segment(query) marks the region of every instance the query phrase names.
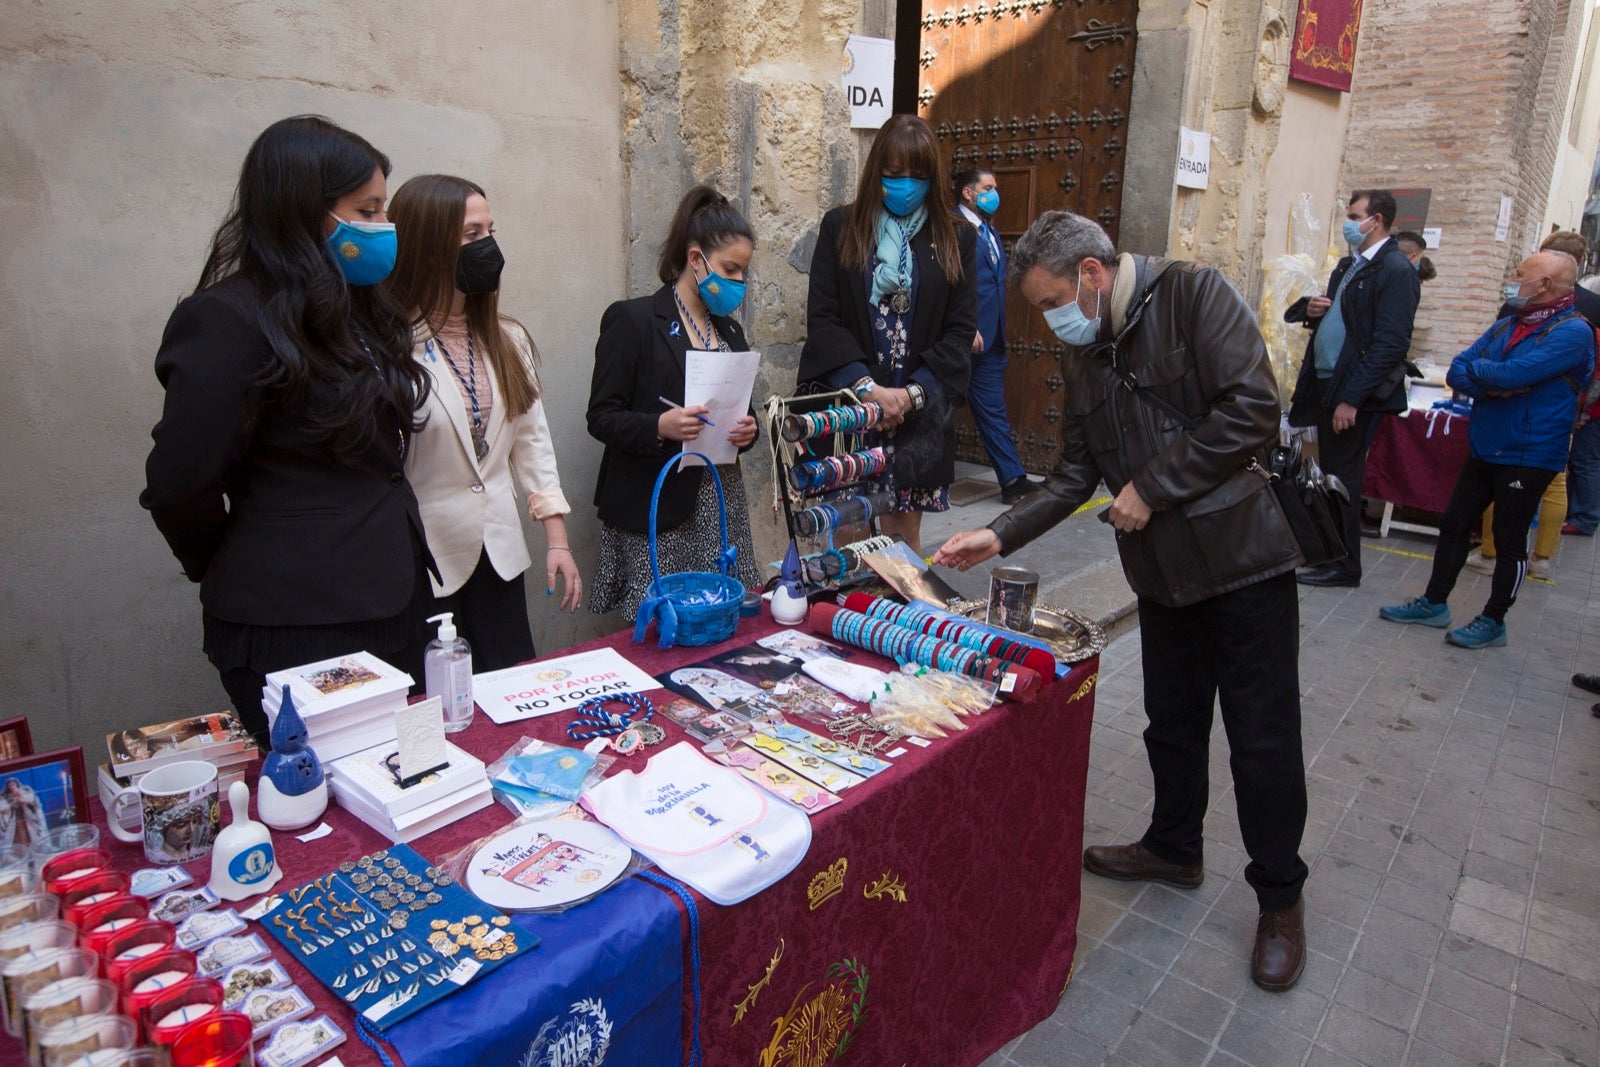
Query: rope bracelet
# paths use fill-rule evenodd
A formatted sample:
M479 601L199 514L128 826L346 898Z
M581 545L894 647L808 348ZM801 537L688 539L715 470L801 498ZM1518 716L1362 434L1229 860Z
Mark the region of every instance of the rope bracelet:
M637 722L649 722L654 716L654 706L647 697L631 693L622 693L591 698L578 707L576 719L566 727L569 738L581 741L621 734ZM603 710L607 705L615 703L626 705L630 711L620 714ZM636 712L641 716L634 718Z

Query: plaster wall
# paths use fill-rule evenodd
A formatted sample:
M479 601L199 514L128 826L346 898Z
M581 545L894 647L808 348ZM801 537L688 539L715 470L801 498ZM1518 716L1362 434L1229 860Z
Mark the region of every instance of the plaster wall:
M1539 233L1547 233L1553 228L1576 230L1580 227L1584 208L1588 198L1597 153L1600 149L1600 68L1600 21L1595 18L1597 6L1587 1L1573 6L1581 25L1574 27L1572 39L1577 49L1567 96L1567 120L1559 131L1559 139L1551 186Z
M1333 218L1339 199L1349 193L1338 186L1339 168L1350 111L1350 94L1294 81L1287 81L1277 143L1266 172L1266 205L1261 256L1263 264L1289 251L1289 220L1291 208L1302 193L1310 193L1313 217L1321 223L1325 243L1330 237L1329 220Z
M137 501L149 437L163 398L151 368L163 325L175 302L194 287L210 235L225 212L245 149L268 122L300 112L319 112L363 134L394 159L391 192L409 175L432 170L463 174L487 187L507 260L503 307L528 325L544 354L543 385L567 494L575 504L571 537L589 574L596 527L589 501L600 452L582 424L595 330L604 305L624 292L616 2L489 0L468 6L435 0L399 5L288 0L280 4L86 1L78 5L8 3L0 57L0 316L8 336L0 357L9 385L0 395L0 449L8 458L0 490L0 685L17 713L30 713L37 746L83 743L93 765L106 730L224 706L226 699L201 651L198 597ZM538 647L561 648L599 625L587 612L563 618L546 605L539 573L530 582Z

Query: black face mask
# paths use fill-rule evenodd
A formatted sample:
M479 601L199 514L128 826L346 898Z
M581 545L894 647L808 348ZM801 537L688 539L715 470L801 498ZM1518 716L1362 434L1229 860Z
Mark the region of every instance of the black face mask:
M459 253L455 281L457 289L466 294L488 293L498 290L499 279L505 263L504 258L493 234L461 246Z

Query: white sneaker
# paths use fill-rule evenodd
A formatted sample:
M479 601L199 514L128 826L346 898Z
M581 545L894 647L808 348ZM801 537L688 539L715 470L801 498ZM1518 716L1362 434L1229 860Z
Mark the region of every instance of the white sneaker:
M1529 576L1546 580L1551 580L1553 559L1549 558L1530 558L1527 572Z
M1479 573L1492 576L1495 566L1495 557L1483 557L1481 549L1475 548L1468 555L1465 566Z

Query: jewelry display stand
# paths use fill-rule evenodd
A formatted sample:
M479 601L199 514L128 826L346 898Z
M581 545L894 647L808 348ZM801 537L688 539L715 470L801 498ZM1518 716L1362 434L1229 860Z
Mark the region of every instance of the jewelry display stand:
M865 526L870 537L878 534L877 517L894 506L883 449L867 447L867 433L876 426L882 410L877 404L862 400L852 389L842 389L790 397L770 396L766 403L767 439L774 458L774 509L781 507L788 533L801 553L804 587L809 591L846 586L872 573L861 561L861 542L835 547L833 534L839 528Z

